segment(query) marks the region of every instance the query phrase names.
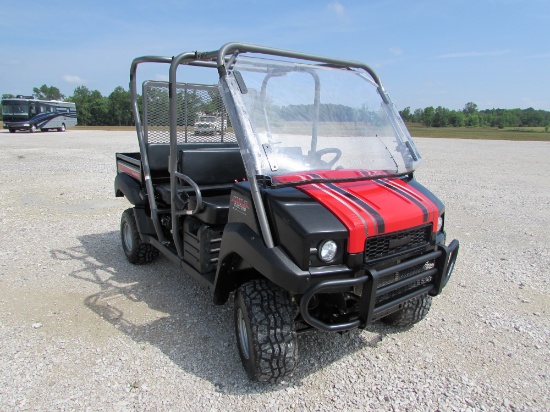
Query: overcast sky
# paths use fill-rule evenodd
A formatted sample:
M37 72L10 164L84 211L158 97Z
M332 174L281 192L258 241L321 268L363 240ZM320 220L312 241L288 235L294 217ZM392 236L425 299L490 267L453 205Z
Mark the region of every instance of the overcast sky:
M82 85L108 96L118 86L128 88L130 64L133 58L145 55L176 55L185 51L211 51L230 41L238 41L362 61L375 69L398 108L421 108L440 105L452 109L462 109L467 102L475 102L480 109L501 108L529 108L550 110L550 1L546 0L300 0L191 0L128 0L34 1L0 0L0 95L6 93L31 95L33 87L57 86L66 97L72 95L75 87ZM160 67L147 75L161 80L168 75L168 68Z

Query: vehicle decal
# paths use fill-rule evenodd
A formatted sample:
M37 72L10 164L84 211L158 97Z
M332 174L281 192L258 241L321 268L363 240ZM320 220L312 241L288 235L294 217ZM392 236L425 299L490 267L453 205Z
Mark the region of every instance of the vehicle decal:
M120 173L124 173L128 175L141 182L141 173L140 168L130 165L127 164L119 160L117 163L118 171Z
M415 203L416 203L421 207L426 208L427 212L427 217L426 222L431 221L432 223L436 223L440 213L440 209L442 205L440 201L438 205L433 199L433 194L432 194L415 181L408 183L402 180L392 180L386 179L385 182L395 187L399 187L399 189L411 196ZM437 225L433 224L433 231L437 231ZM419 188L425 189L423 191L419 189Z
M370 205L364 200L357 196L353 193L348 191L341 187L335 184L331 183L326 185L330 188L343 195L355 203L368 213L375 223L375 234L381 234L385 232L385 225L383 217Z
M374 236L385 233L391 233L422 225L431 222L435 231L438 214L438 209L428 196L399 178L389 179L331 183L312 183L300 185L297 188L314 198L333 213L348 229L349 239L347 250L350 254L363 252L367 236ZM318 179L318 174L307 175L311 179ZM357 230L360 222L363 230Z
M349 235L348 246L348 250L363 251L364 247L364 241L369 233L369 225L366 219L363 217L360 209L346 198L336 193L331 189L322 184L309 184L298 188L313 197L328 209L344 224L348 231ZM333 204L333 207L328 206Z
M430 212L426 206L419 200L410 194L406 192L403 188L393 185L391 181L377 180L375 182L393 191L397 194L411 201L415 204L422 210L424 223L428 222Z
M236 195L232 195L231 201L232 209L242 214L247 214L249 210L250 206L248 200L248 199Z
M53 112L48 112L46 113L42 113L35 116L31 119L17 122L6 122L7 125L15 127L19 127L25 124L35 124L39 128L43 128L49 122L59 117L73 118L75 119L77 118L77 114L73 112L65 112L61 113Z

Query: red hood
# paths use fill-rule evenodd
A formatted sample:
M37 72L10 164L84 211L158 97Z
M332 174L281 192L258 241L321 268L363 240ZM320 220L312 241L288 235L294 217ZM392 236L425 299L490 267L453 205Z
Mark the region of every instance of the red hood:
M302 185L297 188L314 198L332 212L346 227L349 233L349 240L347 249L348 253L359 253L364 251L366 237L379 235L407 229L429 223L436 229L438 216L438 208L428 197L401 179L397 178L385 178L373 180L335 183L314 183Z

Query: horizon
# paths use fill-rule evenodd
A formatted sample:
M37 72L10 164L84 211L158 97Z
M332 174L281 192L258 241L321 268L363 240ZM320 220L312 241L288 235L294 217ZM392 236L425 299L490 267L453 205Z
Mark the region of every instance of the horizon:
M468 102L474 102L479 110L531 108L550 111L550 94L545 86L550 70L550 46L543 41L550 38L550 4L541 0L518 1L514 0L453 1L444 3L431 0L410 3L403 0L379 0L362 3L347 1L304 2L244 0L229 3L216 0L200 3L188 1L160 0L153 5L145 1L93 2L63 3L56 0L48 3L29 1L23 9L19 3L6 3L2 6L4 18L0 22L3 32L3 52L0 58L0 94L31 95L34 87L55 86L68 98L77 86L83 86L107 96L118 86L128 89L130 63L135 57L146 55L173 55L192 50L215 50L231 40L365 62L375 70L399 110L441 106L453 110L462 110ZM144 69L143 74L154 80L167 79L168 67Z

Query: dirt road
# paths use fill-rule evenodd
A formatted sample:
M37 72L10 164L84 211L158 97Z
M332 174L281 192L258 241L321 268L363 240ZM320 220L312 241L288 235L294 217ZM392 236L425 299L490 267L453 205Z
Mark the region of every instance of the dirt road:
M69 131L65 133L0 133L0 347L0 410L248 410L285 409L324 410L345 409L380 410L550 410L550 163L550 143L427 139L416 139L426 161L416 176L445 202L447 237L461 240L459 261L449 285L434 301L429 317L415 327L404 331L376 324L367 331L342 335L316 333L300 336L300 363L293 377L282 385L268 386L249 383L240 363L233 330L232 303L219 308L210 303L210 295L163 257L150 266L135 267L125 261L118 234L120 217L128 202L114 197L115 151L137 151L137 143L133 132Z

